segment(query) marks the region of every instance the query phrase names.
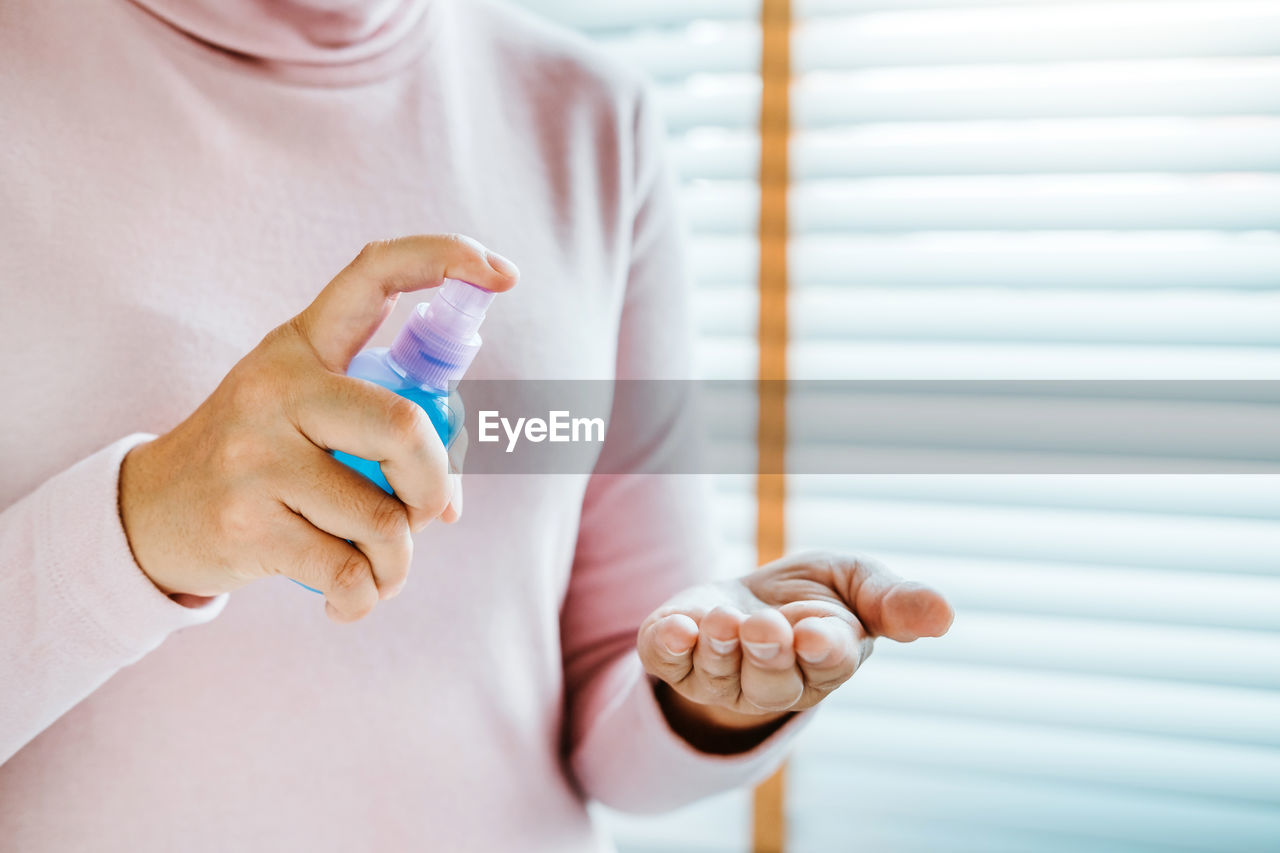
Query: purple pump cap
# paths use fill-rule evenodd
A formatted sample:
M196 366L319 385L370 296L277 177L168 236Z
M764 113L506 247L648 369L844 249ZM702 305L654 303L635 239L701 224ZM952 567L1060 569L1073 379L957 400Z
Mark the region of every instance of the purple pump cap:
M459 280L445 279L432 301L418 304L391 346L389 355L398 367L418 385L446 391L450 383L461 379L482 344L478 331L488 307L496 294Z

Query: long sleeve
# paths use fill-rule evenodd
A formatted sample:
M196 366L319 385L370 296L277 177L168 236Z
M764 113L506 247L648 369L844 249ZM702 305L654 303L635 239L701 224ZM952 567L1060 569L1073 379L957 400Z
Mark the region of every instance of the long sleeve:
M117 509L118 471L126 452L152 436L136 434L120 440L76 463L0 513L0 688L0 764L118 671L155 648L173 631L213 619L225 604L225 596L199 608L187 609L163 595L139 569L130 551Z
M585 795L619 809L637 812L660 811L764 777L780 762L784 746L803 722L793 719L754 750L733 756L708 755L695 749L669 727L635 651L636 631L645 617L675 592L711 579L716 555L706 478L685 472L678 455L687 452L692 341L680 222L674 184L664 162L662 129L647 98L641 98L635 116L633 232L627 289L620 322L617 370L619 380L664 380L672 384L658 393L645 393L645 416L625 419L625 429L611 429L585 496L570 587L561 619L569 715L568 737L572 772Z

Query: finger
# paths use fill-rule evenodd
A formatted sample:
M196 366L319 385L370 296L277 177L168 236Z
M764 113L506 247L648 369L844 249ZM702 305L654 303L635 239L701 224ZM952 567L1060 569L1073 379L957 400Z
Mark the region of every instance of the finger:
M782 604L777 609L788 621L794 628L801 620L812 617L831 617L838 618L850 623L854 623L858 621L845 603L818 599L803 599Z
M452 434L448 447L448 456L451 473L450 477L452 486L450 502L439 518L447 523L453 523L461 518L463 507L463 482L461 474L462 468L469 442L469 435L465 426L460 423L457 431Z
M469 433L464 424L459 423L455 431L451 433L447 448L450 470L457 473L462 473L466 455L469 445Z
M315 378L315 386L299 396L291 412L300 431L317 446L326 450L337 450L379 463L383 474L399 499L407 508L411 530L419 530L442 513L449 502L453 485L450 479L448 456L425 411L414 403L372 383L343 376L325 374Z
M439 517L443 522L453 524L461 518L463 503L463 482L460 474L454 473L449 475L451 484L451 494L449 503Z
M326 600L326 612L335 622L354 622L369 613L378 601L378 591L369 560L360 550L342 539L320 530L305 519L290 511L281 514L285 517L273 529L274 548L269 558L275 564L262 567L266 573L282 574L323 593Z
M734 608L717 606L703 617L699 625L699 633L693 653L693 667L697 682L696 689L701 698L727 705L736 704L741 694L739 675L741 667L742 655L739 637L740 627L745 618L744 614Z
M860 627L835 617L808 617L796 623L793 627L796 657L807 689L817 694L814 698L821 698L848 680L870 652L872 640Z
M455 469L461 471L468 441L465 414L465 407L458 389L455 384L450 389L446 404L449 427L449 440L447 444L450 451L451 459L455 464ZM456 447L460 441L462 446Z
M293 461L278 498L317 528L355 545L369 560L381 598L385 600L397 594L407 579L413 551L413 545L406 506L383 491L366 478L315 447L302 459Z
M763 711L777 711L789 709L802 696L804 687L800 673L795 664L792 628L783 615L774 610L764 610L751 615L742 623L739 633L744 653L740 674L742 697L749 704Z
M908 642L923 637L938 637L946 633L955 618L951 606L941 594L926 585L903 580L882 566L872 561L840 558L835 567L837 587L869 633L902 642Z
M692 650L698 638L698 624L688 614L676 613L657 619L642 629L637 645L641 660L647 672L674 686L683 681L692 671Z
M342 373L390 312L399 293L439 286L446 277L459 279L485 289L500 292L514 287L519 274L511 262L472 239L459 235L417 235L368 244L350 264L337 275L293 322L328 369Z

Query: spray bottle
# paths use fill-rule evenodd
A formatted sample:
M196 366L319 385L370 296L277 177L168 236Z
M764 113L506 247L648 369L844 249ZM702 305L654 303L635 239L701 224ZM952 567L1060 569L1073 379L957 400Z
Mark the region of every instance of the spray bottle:
M460 380L482 345L478 330L495 293L458 280L445 279L432 301L418 305L389 348L373 348L362 351L351 361L347 375L373 382L415 403L425 411L445 447L450 447L464 418L458 398L452 400L458 411L450 405L450 384ZM378 463L335 450L334 457L365 476L389 494L394 494Z

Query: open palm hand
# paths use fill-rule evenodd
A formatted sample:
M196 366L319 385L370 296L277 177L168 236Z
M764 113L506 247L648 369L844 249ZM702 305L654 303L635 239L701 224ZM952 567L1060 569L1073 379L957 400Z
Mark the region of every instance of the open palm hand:
M687 702L752 718L808 709L849 679L870 653L878 635L902 642L945 634L953 619L952 608L939 593L924 585L902 580L873 562L824 553L806 553L773 562L742 578L698 586L678 594L644 620L638 635L638 647L645 669Z

